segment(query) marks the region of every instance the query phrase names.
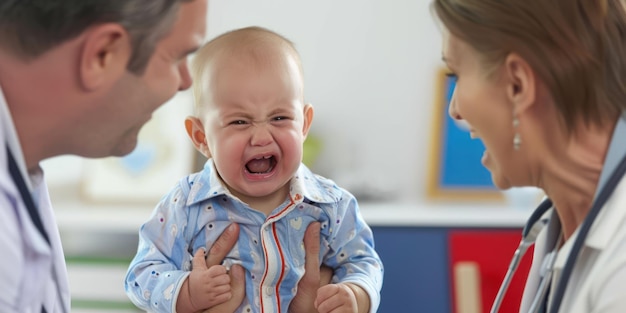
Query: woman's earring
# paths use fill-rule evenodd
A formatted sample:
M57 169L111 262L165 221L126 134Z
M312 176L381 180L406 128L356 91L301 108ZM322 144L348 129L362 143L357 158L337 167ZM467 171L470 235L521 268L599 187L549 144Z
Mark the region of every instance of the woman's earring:
M520 149L521 143L521 137L518 131L517 132L517 128L519 125L519 121L517 117L514 117L513 120L513 127L515 132L513 140L513 146L516 151Z

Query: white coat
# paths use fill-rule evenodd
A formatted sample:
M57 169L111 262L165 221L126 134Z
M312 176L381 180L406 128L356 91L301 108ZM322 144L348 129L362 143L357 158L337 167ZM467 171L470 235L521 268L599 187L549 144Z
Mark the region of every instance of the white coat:
M48 192L41 169L33 173L27 174L24 158L8 107L0 88L0 234L0 312L11 312L40 313L44 308L47 313L66 313L70 312L70 296L66 268L59 233L50 202ZM19 191L8 170L6 145L8 145L16 161L22 175L32 194L35 204L39 211L44 228L52 244L48 244L33 224Z
M558 313L621 313L626 312L626 177L622 177L620 182L601 210L593 224L585 240L567 285L563 300ZM551 222L539 235L536 242L533 260L520 307L520 313L525 313L529 310L539 284L539 270L547 254L561 231L560 223ZM600 180L602 185L613 170L616 160L620 160L626 152L626 118L621 118L615 130L603 172ZM553 301L554 292L573 245L578 235L577 229L572 236L565 242L558 252L553 268L552 283L552 290L548 302L550 306ZM552 219L557 218L553 211Z

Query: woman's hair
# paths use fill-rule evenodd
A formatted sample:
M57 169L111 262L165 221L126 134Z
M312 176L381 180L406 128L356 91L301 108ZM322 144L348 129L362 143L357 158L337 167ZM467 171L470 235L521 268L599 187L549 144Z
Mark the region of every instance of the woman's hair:
M253 26L228 31L218 36L211 40L199 49L194 57L191 69L191 74L194 82L193 87L193 91L195 102L196 113L200 114L204 107L202 104L206 101L205 91L208 84L208 69L212 66L214 62L219 62L225 56L236 56L241 59L246 58L251 58L257 63L271 62L275 59L277 54L290 57L296 64L298 68L301 80L303 80L303 70L300 56L296 49L294 44L287 38L271 30L261 27ZM300 86L302 91L304 86Z
M482 63L489 76L501 65L509 53L516 53L526 60L549 90L568 130L573 132L575 123L581 119L587 123L599 124L609 118L614 118L626 110L626 15L622 0L434 0L432 7L438 18L449 32L467 43L480 53Z
M0 5L0 48L27 60L33 59L60 44L77 36L91 26L103 23L120 23L130 34L133 51L128 67L129 71L139 74L145 69L158 41L170 31L181 3L194 0L1 0Z

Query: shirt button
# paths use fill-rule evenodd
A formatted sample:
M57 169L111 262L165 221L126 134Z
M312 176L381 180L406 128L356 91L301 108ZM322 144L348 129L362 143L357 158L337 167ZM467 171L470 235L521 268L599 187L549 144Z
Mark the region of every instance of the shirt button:
M265 291L268 296L272 296L273 294L273 288L271 287L265 287Z

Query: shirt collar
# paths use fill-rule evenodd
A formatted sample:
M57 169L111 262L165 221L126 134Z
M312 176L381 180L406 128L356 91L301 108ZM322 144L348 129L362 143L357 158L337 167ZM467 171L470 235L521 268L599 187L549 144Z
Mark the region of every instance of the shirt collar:
M340 189L331 181L321 177L313 173L302 163L296 173L290 182L290 193L292 198L299 202L304 201L320 203L330 203L337 202L341 199L342 193ZM225 195L232 198L235 198L227 189L224 182L218 175L212 159L209 159L205 164L203 170L191 178L190 182L191 186L187 204L189 206L202 201L215 197Z

